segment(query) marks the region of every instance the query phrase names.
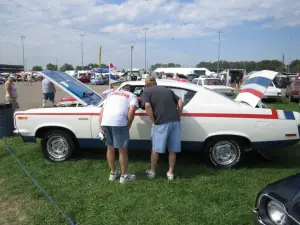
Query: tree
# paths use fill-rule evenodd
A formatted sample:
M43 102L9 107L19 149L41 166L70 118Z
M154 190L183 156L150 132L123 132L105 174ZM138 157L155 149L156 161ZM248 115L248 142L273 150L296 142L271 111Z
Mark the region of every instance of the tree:
M57 66L53 64L50 63L46 65L46 69L48 70L57 71Z
M104 64L100 64L100 68L108 68L108 65Z
M64 72L68 70L74 70L73 66L70 64L66 63L64 64L60 67L60 71Z
M42 71L43 70L42 66L40 66L36 65L32 67L32 71Z
M76 66L75 70L82 70L82 66Z

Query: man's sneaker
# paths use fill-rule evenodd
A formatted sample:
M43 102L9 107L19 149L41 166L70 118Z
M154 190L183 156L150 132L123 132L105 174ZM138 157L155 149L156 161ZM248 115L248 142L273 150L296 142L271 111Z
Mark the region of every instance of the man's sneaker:
M155 172L150 169L147 169L145 172L149 179L154 179L155 177Z
M168 180L172 181L173 179L174 181L174 174L169 174L167 171L167 176Z
M132 174L128 174L126 175L122 175L120 178L120 183L125 183L130 182L136 180L136 176Z
M109 177L109 181L114 181L120 177L120 173L118 172L111 172Z

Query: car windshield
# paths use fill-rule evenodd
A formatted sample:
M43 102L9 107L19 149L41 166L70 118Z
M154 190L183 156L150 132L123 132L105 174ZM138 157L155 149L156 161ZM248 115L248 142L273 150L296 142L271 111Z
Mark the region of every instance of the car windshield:
M296 82L294 86L299 87L300 87L300 82Z
M220 79L205 79L204 81L204 85L222 85L222 83Z

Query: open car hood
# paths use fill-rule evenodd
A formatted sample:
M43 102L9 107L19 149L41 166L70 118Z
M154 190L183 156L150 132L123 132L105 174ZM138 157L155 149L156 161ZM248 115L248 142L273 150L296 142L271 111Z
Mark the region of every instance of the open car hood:
M52 82L63 90L65 91L75 98L80 103L85 106L98 103L102 98L101 98L99 94L98 94L90 88L85 85L75 78L63 72L55 71L42 71L38 73L40 74L46 78L47 78Z
M279 74L278 72L267 70L263 70L261 71L255 72L249 76L236 98L235 100L241 102L245 102L254 107L260 102L269 86L277 74Z

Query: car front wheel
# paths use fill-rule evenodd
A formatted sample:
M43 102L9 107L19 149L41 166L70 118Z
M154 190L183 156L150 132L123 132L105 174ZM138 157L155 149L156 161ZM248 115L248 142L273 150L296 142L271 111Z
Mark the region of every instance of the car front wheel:
M75 144L70 134L64 131L60 130L51 130L45 134L41 142L41 145L42 151L46 159L47 159L54 162L59 162L64 161L68 159L72 156L73 153L75 148Z
M208 150L209 158L212 164L216 167L222 169L228 169L235 168L240 166L243 158L244 158L244 147L241 141L237 139L233 138L213 138L208 144Z

